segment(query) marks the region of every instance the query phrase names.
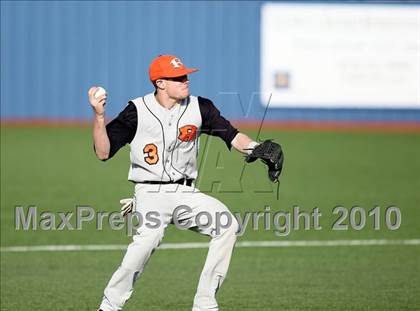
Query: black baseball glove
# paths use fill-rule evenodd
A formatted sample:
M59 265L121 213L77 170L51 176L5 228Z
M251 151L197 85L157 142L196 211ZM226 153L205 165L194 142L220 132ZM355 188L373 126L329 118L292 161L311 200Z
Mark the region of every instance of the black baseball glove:
M273 182L277 182L282 170L284 157L282 149L280 145L270 140L265 140L265 141L256 146L249 155L246 156L245 161L249 163L253 162L260 158L268 167L268 175L269 179Z

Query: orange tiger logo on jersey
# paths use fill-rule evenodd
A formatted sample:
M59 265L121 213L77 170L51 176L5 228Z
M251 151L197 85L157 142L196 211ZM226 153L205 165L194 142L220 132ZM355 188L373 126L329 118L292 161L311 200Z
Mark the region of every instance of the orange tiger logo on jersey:
M179 134L178 138L183 142L192 141L196 138L197 132L197 127L193 125L186 125L180 128L179 129Z

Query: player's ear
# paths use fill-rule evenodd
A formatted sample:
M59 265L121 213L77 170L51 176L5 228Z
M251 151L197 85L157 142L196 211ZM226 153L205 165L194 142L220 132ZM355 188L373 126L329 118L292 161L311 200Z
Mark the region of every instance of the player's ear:
M156 89L161 89L162 91L165 87L165 81L160 79L159 79L155 81L154 84Z

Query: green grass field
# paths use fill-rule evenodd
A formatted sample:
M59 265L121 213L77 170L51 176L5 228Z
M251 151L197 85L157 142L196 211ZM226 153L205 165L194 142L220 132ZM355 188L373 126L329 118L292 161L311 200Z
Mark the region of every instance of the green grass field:
M265 231L261 222L256 231L249 226L239 241L358 240L372 239L403 240L420 238L420 135L407 133L353 133L274 131L263 130L262 138L273 138L282 143L286 156L278 201L274 188L268 181L263 163L247 165L239 182L243 166L242 156L235 151L229 152L221 141L203 138L201 142L201 163L199 188L220 199L234 212L262 211L268 205L273 213L277 211L291 212L294 206L309 212L317 206L323 215L320 219L321 230L293 230L286 236L280 237L275 234L275 227ZM228 276L218 295L218 300L222 310L420 310L420 245L377 245L371 246L236 248ZM91 130L83 128L1 128L1 248L12 246L84 244L128 244L131 239L124 230L112 231L106 224L101 231L95 230L95 223L85 224L82 230L15 230L15 206L37 206L39 212L73 212L78 205L92 206L95 210L112 212L119 209L118 199L132 195L132 184L127 181L128 150L124 149L112 160L104 163L97 160L92 150ZM1 310L95 310L99 304L104 286L120 262L124 251L25 252L17 253L3 250L1 254ZM206 254L205 248L184 250L160 250L155 253L137 284L135 293L124 310L190 310L194 293ZM368 211L380 205L380 230L374 230L373 217L367 216L363 230L334 231L331 227L338 217L332 211L338 204L349 210L356 205ZM208 241L207 237L169 227L163 243ZM401 227L397 230L389 230L385 223L385 209L396 205L401 211Z

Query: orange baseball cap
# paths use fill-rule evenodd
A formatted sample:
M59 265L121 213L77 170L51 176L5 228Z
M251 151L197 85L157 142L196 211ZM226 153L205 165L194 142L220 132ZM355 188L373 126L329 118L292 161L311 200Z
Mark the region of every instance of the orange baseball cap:
M182 76L198 71L198 69L185 67L184 65L178 57L171 55L160 55L152 61L149 68L149 75L151 82L155 81L161 78L173 78Z

